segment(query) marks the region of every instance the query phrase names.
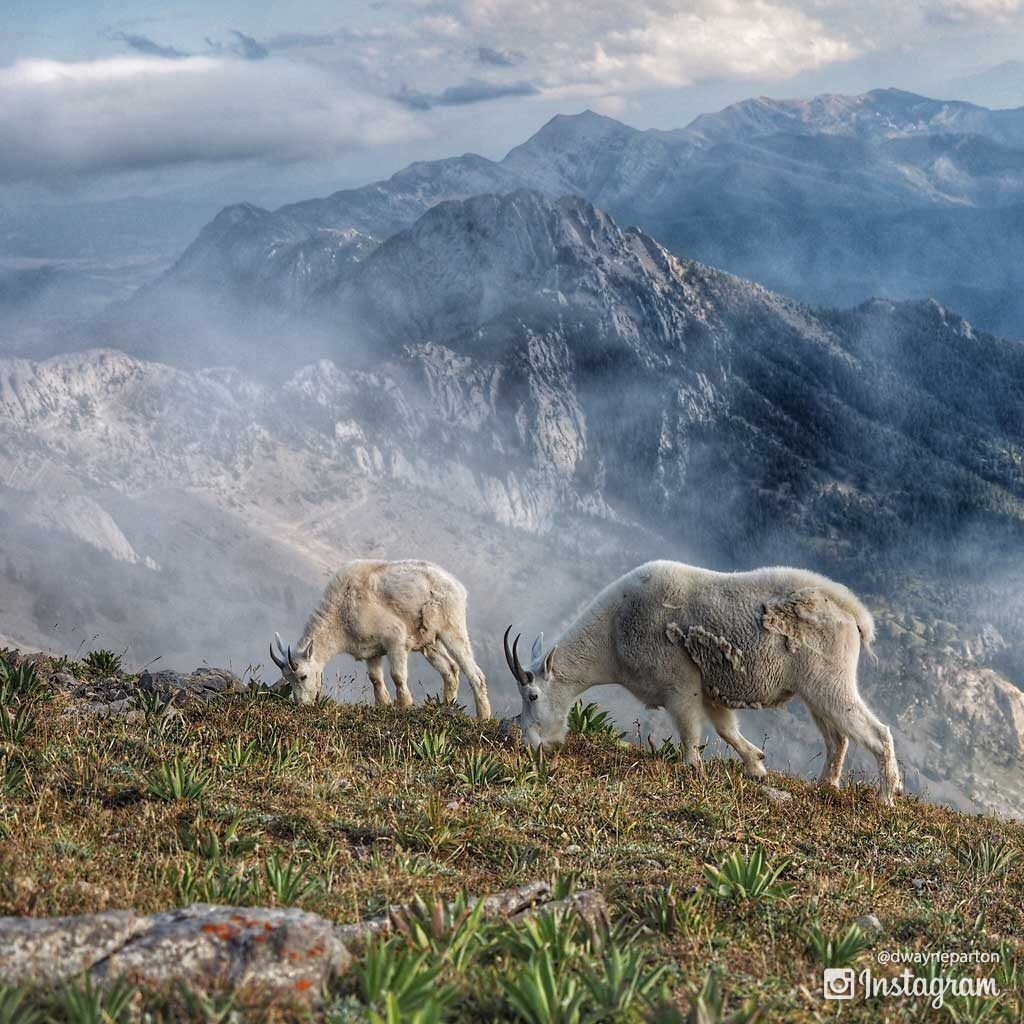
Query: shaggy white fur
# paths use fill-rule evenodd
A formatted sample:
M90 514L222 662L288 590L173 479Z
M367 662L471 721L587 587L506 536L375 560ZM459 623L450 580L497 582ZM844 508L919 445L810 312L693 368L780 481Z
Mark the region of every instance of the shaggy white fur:
M809 708L825 740L827 753L822 780L838 787L849 738L872 752L880 768L880 796L888 803L901 788L891 731L872 714L858 693L857 670L861 646L869 651L875 628L871 614L848 588L823 576L800 569L776 567L737 573L722 573L664 560L644 564L604 588L547 654L536 644L528 669L519 664L517 649L505 650L523 698L522 712L516 721L527 741L536 746L565 742L568 710L582 692L595 685L622 684L649 707L666 707L678 729L689 765L697 765L704 715L710 718L718 734L738 752L750 776L766 775L763 752L740 734L734 709L772 707L798 695Z
M296 650L285 648L277 637L279 658L271 645L271 655L292 688L293 698L300 703L312 703L321 691L324 666L336 655L343 652L366 662L377 704L392 703L383 678L383 660L387 656L399 706L409 706L414 702L407 684L407 654L419 651L442 677L444 700L456 699L460 669L466 675L473 693L478 719L491 717L485 677L475 661L466 623L467 591L459 581L437 565L420 560L384 561L358 560L346 564L330 582L318 607L312 612Z

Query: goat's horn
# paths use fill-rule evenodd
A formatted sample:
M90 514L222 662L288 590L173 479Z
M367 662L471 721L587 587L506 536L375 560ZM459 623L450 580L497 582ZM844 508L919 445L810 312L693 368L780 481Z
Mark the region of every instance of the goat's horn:
M525 683L529 681L528 675L522 667L518 658L517 647L518 643L521 638L521 633L514 640L512 648L512 654L514 666L514 671L520 682Z
M279 659L275 653L274 649L273 644L270 644L270 655L273 661L278 668L282 670L285 668L285 664L284 660Z
M512 652L509 646L509 636L513 627L511 624L505 632L503 639L504 652L509 669L518 682L522 683L523 680L519 670L517 670L517 660L514 660Z
M294 660L291 649L289 644L287 651L287 659L289 665L293 671L297 671L298 667Z
M282 657L286 657L286 650L284 646L279 633L275 632L275 637L279 653Z

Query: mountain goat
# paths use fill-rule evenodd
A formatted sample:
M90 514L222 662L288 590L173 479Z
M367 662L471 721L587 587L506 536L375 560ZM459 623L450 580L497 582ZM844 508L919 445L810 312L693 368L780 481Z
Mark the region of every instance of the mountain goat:
M271 657L291 686L293 698L299 703L312 703L321 692L324 666L336 655L343 652L366 662L377 705L392 703L383 678L383 658L387 656L399 706L407 707L414 702L407 685L407 661L409 652L420 652L442 678L444 700L454 700L458 690L460 668L470 682L479 719L491 717L485 678L475 661L466 624L467 591L459 581L435 564L423 561L381 561L359 560L346 564L330 582L318 607L312 612L295 652L275 634L280 658L271 643Z
M724 574L669 561L658 561L639 566L604 589L565 631L558 643L545 653L541 636L535 644L529 669L520 664L517 637L510 650L505 633L505 656L522 693L522 714L502 725L516 724L532 746L558 745L565 741L568 711L581 693L594 685L621 684L649 707L665 707L677 727L688 764L697 766L704 715L708 715L720 737L737 751L749 776L765 776L764 752L740 734L734 709L776 707L796 695L805 702L824 738L827 753L821 780L838 787L849 738L873 753L880 770L880 799L889 804L901 789L891 731L870 712L857 691L857 665L862 645L869 653L875 627L870 613L848 588L810 571L781 567Z

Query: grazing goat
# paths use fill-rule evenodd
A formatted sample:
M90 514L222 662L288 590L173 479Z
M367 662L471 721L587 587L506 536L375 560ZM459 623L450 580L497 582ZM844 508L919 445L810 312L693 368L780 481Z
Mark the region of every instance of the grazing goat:
M697 765L705 713L722 739L736 750L750 776L765 776L764 752L741 735L734 709L776 707L796 695L806 703L824 738L827 754L821 780L838 787L849 738L873 753L880 771L880 797L889 804L901 788L891 731L870 712L857 691L857 667L861 646L869 652L875 629L872 616L848 588L810 571L780 567L725 574L665 560L641 565L604 589L565 631L558 643L545 653L541 636L535 644L529 669L520 664L516 642L510 647L505 633L505 656L522 693L522 713L502 726L517 725L526 741L536 747L562 744L567 733L567 712L582 692L595 685L621 684L649 707L665 707L677 726L688 765Z
M414 702L407 685L407 661L409 652L420 652L442 677L444 700L454 700L458 691L460 667L469 681L475 700L477 718L486 719L491 715L484 675L475 661L466 624L466 590L460 582L438 566L424 561L381 561L359 560L347 563L329 584L319 605L311 614L296 650L284 646L276 633L279 657L271 643L271 657L290 684L293 697L298 703L311 704L321 692L324 666L336 655L343 652L366 662L377 705L392 703L383 678L383 658L387 656L399 706L408 707Z

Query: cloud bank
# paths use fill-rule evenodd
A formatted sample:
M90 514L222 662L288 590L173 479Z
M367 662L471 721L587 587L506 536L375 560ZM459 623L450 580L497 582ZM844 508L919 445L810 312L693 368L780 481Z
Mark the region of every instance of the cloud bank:
M326 70L310 65L266 58L256 62L228 58L123 56L88 62L25 60L0 70L0 139L0 182L65 180L84 175L145 169L201 162L225 162L260 158L281 161L325 158L358 145L372 145L417 133L411 115L394 102L358 91Z

